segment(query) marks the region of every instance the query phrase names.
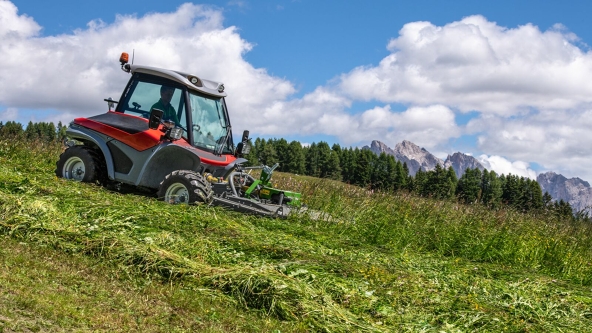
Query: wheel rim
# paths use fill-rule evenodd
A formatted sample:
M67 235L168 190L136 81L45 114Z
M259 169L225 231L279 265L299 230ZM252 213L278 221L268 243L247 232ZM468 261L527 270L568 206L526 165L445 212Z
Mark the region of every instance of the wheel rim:
M187 204L189 197L189 193L185 185L178 183L173 183L167 190L165 194L164 201L173 204Z
M85 166L81 158L77 157L70 157L64 165L62 175L63 173L64 178L68 179L72 179L78 181L82 181L84 177L85 173Z

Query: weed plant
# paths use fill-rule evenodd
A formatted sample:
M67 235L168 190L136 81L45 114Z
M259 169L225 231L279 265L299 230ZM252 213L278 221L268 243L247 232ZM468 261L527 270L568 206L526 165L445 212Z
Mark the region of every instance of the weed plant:
M221 296L211 307L221 313L230 304L249 321L250 316L261 331L270 330L265 318L276 323L281 331L362 332L463 332L468 331L491 332L581 332L592 331L592 227L578 222L570 223L543 216L526 215L508 210L491 211L481 207L414 197L406 193L377 193L331 181L276 173L273 182L279 187L301 192L309 209L283 220L256 217L207 206L172 206L146 196L116 193L99 186L57 179L54 174L55 163L62 149L59 145L1 139L0 144L0 234L13 240L69 255L86 257L109 265L117 276L137 276L199 297L205 293ZM0 329L10 316L0 302ZM183 313L199 313L199 306L188 304ZM34 306L28 308L39 316L48 316ZM88 322L90 329L101 329L96 323ZM217 324L211 319L210 328Z

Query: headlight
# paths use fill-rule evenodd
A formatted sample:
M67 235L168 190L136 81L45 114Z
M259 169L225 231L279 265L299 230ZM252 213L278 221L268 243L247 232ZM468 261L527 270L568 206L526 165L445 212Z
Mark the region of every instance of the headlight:
M251 149L249 142L244 142L241 149L241 154L246 155L248 155Z
M175 127L171 129L170 128L169 137L172 140L178 140L182 137L183 129L179 127Z

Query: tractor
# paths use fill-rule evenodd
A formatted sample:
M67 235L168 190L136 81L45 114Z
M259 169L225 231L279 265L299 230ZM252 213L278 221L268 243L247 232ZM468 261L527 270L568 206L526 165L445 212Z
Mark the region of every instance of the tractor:
M239 143L235 147L228 110L225 100L226 95L223 84L194 75L172 70L136 65L128 63L129 56L124 51L120 58L121 68L131 76L118 101L108 98L108 112L89 117L73 119L66 131L65 149L56 164L56 176L77 181L96 183L112 188L130 187L154 194L159 199L172 204L204 204L220 206L246 213L275 217L286 217L293 209L301 206L300 193L276 189L271 182L272 173L277 166L242 166L248 161L244 157L250 150L249 131L245 130ZM261 169L259 179L251 175L253 169Z

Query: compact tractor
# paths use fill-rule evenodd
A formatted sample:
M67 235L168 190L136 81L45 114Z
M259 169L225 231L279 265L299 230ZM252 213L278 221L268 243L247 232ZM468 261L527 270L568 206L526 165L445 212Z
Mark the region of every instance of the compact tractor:
M224 207L242 212L275 217L286 217L294 207L300 207L300 194L274 188L271 182L272 173L278 165L268 166L248 167L241 165L247 161L244 157L250 150L249 131L244 131L240 142L235 146L227 107L225 101L224 85L192 74L158 68L128 64L128 53L122 53L120 60L123 71L130 73L131 77L119 100L105 99L109 107L108 112L87 118L75 118L67 129L66 149L57 161L56 176L86 182L97 183L114 188L125 186L149 191L165 202L175 204L210 204ZM261 169L258 179L251 175L252 169Z

